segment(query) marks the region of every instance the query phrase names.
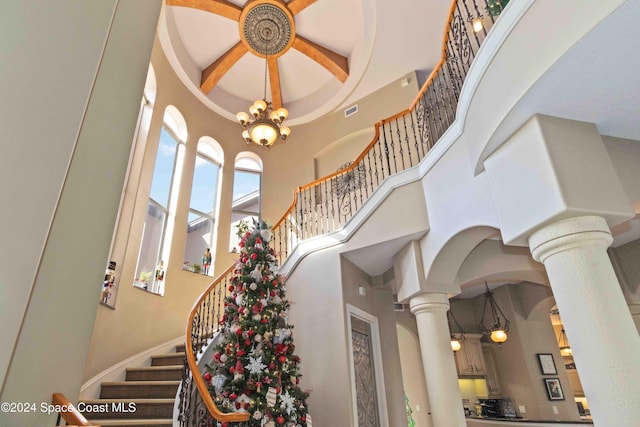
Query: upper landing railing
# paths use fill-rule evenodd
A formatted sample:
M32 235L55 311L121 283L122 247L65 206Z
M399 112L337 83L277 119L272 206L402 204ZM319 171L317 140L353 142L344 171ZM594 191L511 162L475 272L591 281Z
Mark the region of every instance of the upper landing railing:
M453 0L444 34L441 59L421 89L416 99L409 108L376 124L374 139L352 164L328 176L296 189L292 205L275 225L271 247L276 251L280 265L300 241L340 229L354 215L386 177L417 165L454 121L462 85L478 50L495 20L509 0ZM247 425L249 413L221 413L209 394L208 387L198 367L197 360L216 331L223 312L223 304L233 273L233 265L214 281L195 303L188 320L186 335L186 357L179 404L179 425L186 427L198 425L215 425L213 419L238 427Z
M424 84L416 98L409 108L375 124L375 137L356 160L341 170L296 189L293 203L273 228L275 240L273 246L278 255L278 260L281 264L300 241L337 230L344 226L365 202L386 177L417 165L455 120L457 105L463 83L477 52L497 17L509 0L453 0L444 33L441 59Z

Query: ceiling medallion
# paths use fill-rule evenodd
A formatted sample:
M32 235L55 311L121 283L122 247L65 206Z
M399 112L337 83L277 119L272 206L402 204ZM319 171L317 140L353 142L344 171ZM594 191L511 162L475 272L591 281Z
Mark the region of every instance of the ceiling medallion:
M278 56L286 51L290 45L292 40L292 24L288 15L279 7L273 4L267 3L261 3L250 9L246 15L242 24L242 30L244 38L250 49L261 56Z

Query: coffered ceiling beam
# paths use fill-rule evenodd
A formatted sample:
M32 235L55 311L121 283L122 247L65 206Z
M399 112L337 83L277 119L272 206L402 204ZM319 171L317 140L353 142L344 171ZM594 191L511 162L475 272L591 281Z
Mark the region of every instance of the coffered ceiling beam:
M294 15L298 14L298 13L304 9L317 1L318 0L292 0L287 3L287 7L291 12Z
M305 39L299 35L297 35L293 43L293 48L299 51L321 65L334 75L339 80L344 83L349 76L348 63L348 59L345 57L339 54Z
M208 94L224 75L242 56L248 52L247 47L241 42L240 41L215 61L205 68L202 73L201 82L201 88L204 93Z
M282 98L280 80L277 58L268 58L268 70L271 92L272 104L274 109L282 108Z
M169 6L178 6L189 7L209 12L231 19L235 21L239 21L242 10L243 9L238 6L225 0L166 0L166 4Z

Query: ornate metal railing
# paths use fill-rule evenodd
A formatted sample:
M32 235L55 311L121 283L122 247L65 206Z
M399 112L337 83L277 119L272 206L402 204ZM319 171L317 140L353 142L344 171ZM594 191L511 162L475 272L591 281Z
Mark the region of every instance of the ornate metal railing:
M431 73L415 100L409 108L376 124L374 139L354 162L332 174L296 189L293 202L287 211L274 226L274 248L278 255L278 260L281 264L300 241L337 230L345 225L387 177L396 173L416 166L453 123L463 83L477 52L498 15L509 0L453 0L445 29L441 60Z
M300 241L337 230L346 224L387 177L417 165L453 123L462 86L475 56L495 20L509 0L453 0L444 34L441 60L431 73L415 100L409 108L376 124L374 138L357 159L334 173L296 189L292 205L274 226L273 247L281 264ZM235 266L231 266L200 297L191 311L188 323L185 368L180 395L179 426L216 426L214 419L235 426L245 426L249 415L245 413L221 413L213 401L197 364L196 355L201 354L217 329L224 309L223 302Z
M186 353L183 374L179 396L179 410L178 419L180 427L216 427L216 421L226 422L229 427L233 426L240 427L245 426L249 417L249 413L223 413L218 409L210 395L208 387L198 366L198 358L202 356L206 347L211 341L217 331L224 312L224 302L235 266L234 264L224 272L203 292L194 305L190 312L187 324L185 349Z

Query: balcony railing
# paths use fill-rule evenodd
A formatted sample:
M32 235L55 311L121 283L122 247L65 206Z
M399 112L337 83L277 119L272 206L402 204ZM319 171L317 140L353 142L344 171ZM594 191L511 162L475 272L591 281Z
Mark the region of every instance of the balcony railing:
M354 162L332 174L296 189L292 205L274 226L274 247L278 255L278 260L281 264L300 241L340 229L349 221L386 177L416 166L426 155L455 120L458 101L465 78L480 47L498 15L509 0L453 0L444 34L441 59L429 76L415 100L409 108L376 124L374 139Z
M375 124L375 137L355 161L336 172L295 190L293 203L273 228L273 246L280 265L301 241L340 229L349 221L387 177L415 166L422 160L454 121L461 90L474 58L497 17L509 0L453 0L445 28L441 59L424 84L415 100L409 108ZM215 425L213 419L235 426L244 426L249 417L247 413L222 413L213 401L197 365L197 357L216 332L224 309L223 304L234 268L233 265L211 284L198 300L190 313L187 329L185 370L180 395L180 427Z

